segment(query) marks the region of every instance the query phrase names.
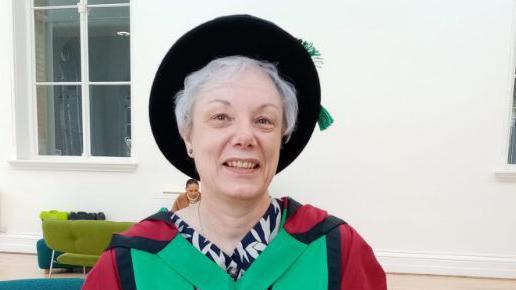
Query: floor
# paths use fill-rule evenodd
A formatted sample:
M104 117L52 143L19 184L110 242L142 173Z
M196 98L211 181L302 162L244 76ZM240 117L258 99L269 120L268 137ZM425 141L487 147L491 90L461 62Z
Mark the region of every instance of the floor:
M19 279L28 278L44 278L48 276L43 269L39 269L36 255L28 254L22 254L0 253L0 281L5 280ZM69 273L62 269L56 269L52 277L83 277L83 273Z
M488 279L457 277L422 275L396 274L388 274L388 289L391 290L516 290L516 280L502 279ZM29 254L0 253L0 281L5 280L28 278L43 278L48 276L44 271L38 268L36 256ZM67 273L59 269L52 276L56 278L63 277L83 277L82 273Z

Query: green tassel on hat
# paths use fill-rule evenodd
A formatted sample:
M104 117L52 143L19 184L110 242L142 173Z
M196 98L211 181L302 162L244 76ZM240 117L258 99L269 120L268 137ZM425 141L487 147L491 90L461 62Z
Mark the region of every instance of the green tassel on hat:
M312 42L309 42L302 39L299 39L299 40L301 44L305 49L311 57L316 67L319 68L321 67L323 63L323 59L321 54L315 47Z
M314 47L313 43L306 41L302 39L299 39L300 43L305 49L311 57L316 67L320 68L323 63L323 59L320 52ZM323 131L329 127L333 124L334 120L328 111L321 105L318 120L318 125L320 130Z
M321 104L318 121L319 128L322 132L323 131L332 125L334 121L333 117L330 114Z
M315 56L321 56L320 52L314 47L313 43L305 41L306 40L300 39L299 40L304 48L306 49L310 56L314 57Z

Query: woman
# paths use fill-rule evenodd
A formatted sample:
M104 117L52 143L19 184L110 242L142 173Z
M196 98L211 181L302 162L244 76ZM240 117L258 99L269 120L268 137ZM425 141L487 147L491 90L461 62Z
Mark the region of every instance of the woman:
M185 192L177 197L173 204L172 208L172 212L176 212L184 208L196 203L200 201L201 197L201 193L199 191L199 184L197 180L195 179L188 179L186 183L185 190Z
M275 199L269 196L268 188L275 174L285 168L300 154L310 137L320 114L320 91L317 72L309 54L302 43L274 24L251 16L237 15L218 18L193 29L178 40L166 55L155 77L150 100L150 119L154 136L165 157L179 170L203 183L203 200L194 205L175 212L160 212L137 224L127 232L114 236L110 246L88 276L84 289L353 289L386 290L385 274L367 243L345 222L309 205L302 205L290 198ZM174 107L175 117L170 115L170 107ZM170 93L176 96L173 103L170 99Z

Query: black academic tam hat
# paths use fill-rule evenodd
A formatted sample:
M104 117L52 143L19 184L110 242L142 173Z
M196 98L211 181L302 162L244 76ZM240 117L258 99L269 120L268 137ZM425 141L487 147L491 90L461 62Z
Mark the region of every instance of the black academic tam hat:
M310 139L321 110L320 97L320 84L316 68L310 54L300 40L294 37L274 23L249 15L231 15L217 18L200 25L189 31L176 41L165 56L155 76L151 92L149 104L149 115L152 132L159 148L168 160L178 169L192 178L199 179L193 160L188 156L184 143L178 130L174 112L175 108L174 99L175 94L184 88L184 81L187 75L204 67L212 60L223 57L237 55L270 62L276 65L281 77L293 84L296 88L299 111L296 126L288 142L281 146L277 173L292 163L302 151Z

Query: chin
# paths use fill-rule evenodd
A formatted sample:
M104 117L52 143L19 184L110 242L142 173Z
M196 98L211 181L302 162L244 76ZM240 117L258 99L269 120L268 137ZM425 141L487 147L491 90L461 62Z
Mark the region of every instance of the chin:
M257 188L256 186L246 185L238 185L236 186L231 186L222 190L223 193L226 197L235 199L246 200L251 200L258 199L263 196L268 194L266 189Z

